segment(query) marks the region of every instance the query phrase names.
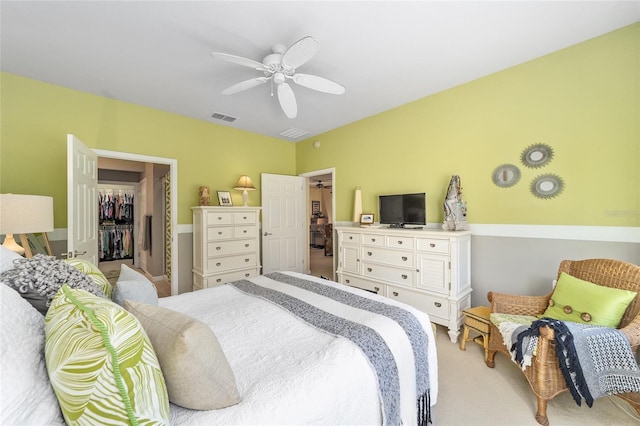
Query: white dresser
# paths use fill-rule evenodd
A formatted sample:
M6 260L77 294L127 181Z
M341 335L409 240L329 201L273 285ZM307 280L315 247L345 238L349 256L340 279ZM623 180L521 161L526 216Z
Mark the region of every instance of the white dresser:
M471 231L421 230L382 228L338 227L338 282L367 290L411 305L427 313L433 322L449 327L448 333L452 342L456 342L463 319L462 311L470 307L471 291L470 271L471 247Z
M193 215L193 291L220 285L227 282L256 276L260 274L260 262L259 207L192 207Z

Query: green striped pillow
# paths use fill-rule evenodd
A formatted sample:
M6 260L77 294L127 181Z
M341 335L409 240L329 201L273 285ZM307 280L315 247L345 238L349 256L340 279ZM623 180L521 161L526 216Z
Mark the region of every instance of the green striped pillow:
M72 259L65 259L64 261L73 266L77 269L85 273L100 287L107 298L111 299L113 289L111 284L100 269L92 263L86 260L78 258L74 258Z
M109 300L95 296L85 291L71 288L65 284L57 293L46 315L46 326L45 358L50 380L57 397L65 419L68 425L83 424L139 424L152 425L169 424L169 406L166 385L156 355L148 338L135 316Z

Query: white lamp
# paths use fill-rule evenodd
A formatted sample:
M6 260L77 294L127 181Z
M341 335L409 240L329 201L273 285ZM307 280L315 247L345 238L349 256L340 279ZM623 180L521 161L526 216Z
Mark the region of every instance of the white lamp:
M50 232L54 230L53 211L53 198L48 196L25 195L15 194L0 194L0 233L5 235L3 246L22 255L26 251L23 247L17 244L12 234L22 234L42 232Z
M246 175L242 175L239 179L234 188L236 190L243 190L243 198L244 206L248 206L248 191L256 190L256 189L250 177Z

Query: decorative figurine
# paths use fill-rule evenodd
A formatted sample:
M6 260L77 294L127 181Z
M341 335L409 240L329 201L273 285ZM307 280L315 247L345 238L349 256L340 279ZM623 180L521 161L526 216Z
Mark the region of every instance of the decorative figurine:
M199 189L199 205L202 206L209 206L210 204L210 188L207 186L200 186Z
M459 175L453 175L450 181L445 199L443 204L444 212L443 230L455 231L462 230L468 230L469 226L466 217L467 209L466 202L462 200L462 193L460 179Z

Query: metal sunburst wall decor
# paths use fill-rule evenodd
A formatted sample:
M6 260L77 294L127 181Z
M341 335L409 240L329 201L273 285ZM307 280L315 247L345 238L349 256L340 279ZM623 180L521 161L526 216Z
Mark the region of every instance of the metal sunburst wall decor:
M521 157L521 161L524 166L531 168L538 168L544 166L550 162L553 158L554 153L552 148L549 145L540 143L541 144L535 144L528 147L522 152Z
M564 190L564 181L560 176L548 173L550 174L543 174L535 178L531 183L530 190L534 196L543 199L549 199L557 196Z

